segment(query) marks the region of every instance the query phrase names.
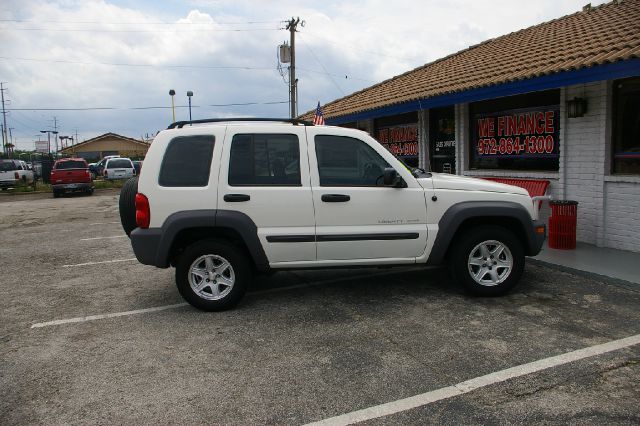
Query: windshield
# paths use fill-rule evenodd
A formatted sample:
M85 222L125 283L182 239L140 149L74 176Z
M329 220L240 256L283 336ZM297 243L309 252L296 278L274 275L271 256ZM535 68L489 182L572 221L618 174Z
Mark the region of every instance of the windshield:
M87 168L86 164L82 161L63 161L65 162L60 162L56 164L54 168L58 170L59 169L82 169Z
M0 164L0 171L3 172L17 170L17 168L13 161L1 161Z
M133 168L132 164L131 164L130 160L122 159L113 159L115 160L111 160L107 163L107 167L108 169L119 168Z

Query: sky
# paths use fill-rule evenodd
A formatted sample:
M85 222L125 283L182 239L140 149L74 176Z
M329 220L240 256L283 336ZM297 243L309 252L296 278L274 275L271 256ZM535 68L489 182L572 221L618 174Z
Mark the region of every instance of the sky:
M588 0L377 0L344 1L165 0L124 1L120 0L4 0L0 6L0 79L6 88L7 125L18 149L32 149L42 130L52 130L56 124L60 135L78 135L79 142L109 132L136 138L154 135L173 122L169 89L175 90L176 120L189 119L187 91L192 91L192 115L194 119L217 117L289 117L288 87L278 69L277 46L290 39L284 21L298 16L304 23L296 34L296 72L298 80L299 114L314 109L318 102L324 104L480 42L581 10ZM281 64L287 78L287 64Z

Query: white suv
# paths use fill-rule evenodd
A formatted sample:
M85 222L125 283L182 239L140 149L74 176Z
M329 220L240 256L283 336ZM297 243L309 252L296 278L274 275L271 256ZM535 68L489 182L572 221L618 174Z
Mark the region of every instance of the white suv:
M340 127L316 126L299 120L253 119L211 120L175 123L157 135L145 158L145 173L127 182L121 193L120 210L123 226L130 237L135 255L141 263L164 268L175 265L178 290L189 303L203 310L223 310L236 304L244 294L253 274L281 269L403 265L417 264L440 265L448 262L454 280L476 295L500 295L514 286L523 272L525 256L538 254L545 236L545 226L537 221L537 210L525 189L483 180L409 169L365 132Z

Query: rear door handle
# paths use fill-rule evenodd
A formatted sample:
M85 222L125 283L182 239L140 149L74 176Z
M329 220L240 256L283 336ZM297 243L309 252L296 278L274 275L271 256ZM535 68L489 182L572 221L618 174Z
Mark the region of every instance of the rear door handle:
M323 194L320 199L324 202L346 202L350 200L350 196L349 195L339 194Z
M223 198L225 202L241 202L248 201L250 200L250 196L246 194L225 194Z

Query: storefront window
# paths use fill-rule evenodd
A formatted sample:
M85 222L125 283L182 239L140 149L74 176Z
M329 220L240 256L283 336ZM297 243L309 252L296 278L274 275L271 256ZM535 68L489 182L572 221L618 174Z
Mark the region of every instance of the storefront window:
M413 112L396 116L382 118L375 121L375 138L388 150L395 156L399 158L409 166L414 167L418 167L419 162L418 155L418 134L417 113Z
M538 171L557 171L559 167L559 132L560 122L558 89L521 95L474 103L470 107L470 139L469 156L471 169L517 170Z
M430 171L455 174L455 150L456 146L455 133L455 111L453 106L449 107L431 109L429 119L430 129L429 133L430 155Z
M613 121L613 172L617 174L640 174L640 78L631 78L614 82Z

